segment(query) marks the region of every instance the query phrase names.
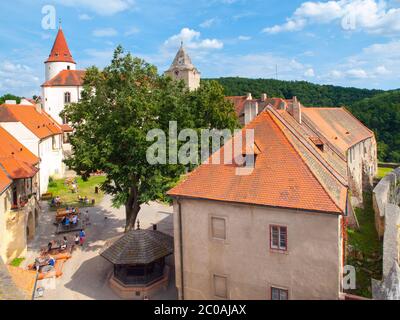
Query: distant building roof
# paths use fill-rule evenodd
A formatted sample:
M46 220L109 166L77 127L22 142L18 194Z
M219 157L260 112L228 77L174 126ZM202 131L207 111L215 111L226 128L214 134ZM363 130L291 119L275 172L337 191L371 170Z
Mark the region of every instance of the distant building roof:
M57 35L50 54L48 60L47 58L46 63L51 62L66 62L75 63L69 49L63 32L61 28L59 28Z
M278 117L278 113L269 107L261 113L243 129L254 129L255 141L260 153L257 155L253 172L249 175L236 175L237 166L224 164L203 164L188 175L186 179L167 193L172 196L177 196L231 202L315 211L337 214L341 214L345 212L347 197L347 189L346 180L336 173L332 168L313 148L310 142L306 141L287 126ZM220 158L223 159L224 147L220 149Z
M60 72L54 77L42 85L43 87L64 86L83 86L84 79L86 72L87 71L81 70L64 70Z
M150 230L131 230L102 252L100 255L115 265L123 265L148 264L173 253L173 238L170 236L158 231Z
M374 136L374 133L365 126L355 117L348 111L344 108L302 108L303 121L305 122L313 127L313 129L317 130L333 145L344 155L348 149L360 142Z
M4 104L0 106L0 122L20 122L30 130L34 134L39 138L42 139L55 135L62 134L62 131L59 125L52 119L42 110L39 112L37 111L35 106L15 105L10 105Z

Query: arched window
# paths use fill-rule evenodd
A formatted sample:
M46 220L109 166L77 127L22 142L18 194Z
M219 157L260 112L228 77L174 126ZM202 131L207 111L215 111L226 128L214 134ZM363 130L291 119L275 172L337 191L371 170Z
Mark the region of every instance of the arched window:
M66 92L64 95L64 103L71 103L71 94L70 92Z
M70 70L70 66L67 66L67 70Z

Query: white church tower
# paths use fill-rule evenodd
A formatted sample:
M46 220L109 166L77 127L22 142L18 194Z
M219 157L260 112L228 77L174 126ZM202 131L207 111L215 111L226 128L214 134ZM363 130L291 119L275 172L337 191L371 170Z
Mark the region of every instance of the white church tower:
M181 43L181 46L171 66L164 74L171 76L170 77L175 80L183 80L188 88L192 91L198 89L200 85L201 74L193 64L189 56L186 52L183 46L183 43Z
M76 64L71 54L65 37L62 29L60 25L57 35L49 56L45 63L45 82L42 86L42 100L44 110L61 124L67 123L67 119L62 119L60 115L67 104L79 102L83 88L83 79L85 74L85 70L76 70Z

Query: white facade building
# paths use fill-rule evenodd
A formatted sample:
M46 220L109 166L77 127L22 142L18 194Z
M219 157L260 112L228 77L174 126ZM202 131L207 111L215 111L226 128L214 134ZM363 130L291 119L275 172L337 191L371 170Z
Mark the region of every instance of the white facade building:
M65 166L63 162L63 152L62 147L63 135L63 131L58 123L38 107L27 105L4 105L0 107L0 125L36 156L40 158L39 167L39 184L38 188L40 196L46 192L48 187L49 177L60 177L64 176Z

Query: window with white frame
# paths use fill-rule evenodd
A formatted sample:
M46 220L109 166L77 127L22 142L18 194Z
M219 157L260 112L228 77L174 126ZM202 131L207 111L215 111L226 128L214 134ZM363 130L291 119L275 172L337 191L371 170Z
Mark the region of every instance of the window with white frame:
M276 250L287 251L287 227L283 226L271 225L270 228L270 248Z

